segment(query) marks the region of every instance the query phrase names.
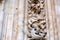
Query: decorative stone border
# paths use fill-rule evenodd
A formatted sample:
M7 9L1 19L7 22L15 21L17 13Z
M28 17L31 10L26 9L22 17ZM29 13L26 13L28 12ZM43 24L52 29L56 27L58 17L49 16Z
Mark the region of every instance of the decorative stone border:
M46 15L44 7L45 7L45 0L27 0L28 4L27 5L27 24L26 22L27 26L27 31L28 29L27 35L26 35L28 40L47 40L46 37L47 34L46 29Z

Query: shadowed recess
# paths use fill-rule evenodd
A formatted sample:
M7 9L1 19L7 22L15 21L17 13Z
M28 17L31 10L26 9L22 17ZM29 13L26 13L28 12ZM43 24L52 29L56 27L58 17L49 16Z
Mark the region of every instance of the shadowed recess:
M1 4L3 0L0 0L0 2Z

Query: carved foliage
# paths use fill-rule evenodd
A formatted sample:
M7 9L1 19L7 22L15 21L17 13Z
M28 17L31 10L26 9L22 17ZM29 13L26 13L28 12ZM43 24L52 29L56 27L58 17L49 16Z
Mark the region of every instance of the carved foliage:
M46 14L44 9L45 5L44 1L45 3L45 0L28 0L28 6L27 4L28 8L27 11L28 9L28 14L27 18L29 19L27 19L28 21L27 25L28 24L27 26L28 30L28 35L27 33L28 40L46 40L46 33L47 35L46 28Z

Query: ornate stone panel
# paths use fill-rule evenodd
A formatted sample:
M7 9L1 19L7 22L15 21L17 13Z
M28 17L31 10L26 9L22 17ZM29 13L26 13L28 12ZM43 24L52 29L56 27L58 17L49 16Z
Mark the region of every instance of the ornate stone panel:
M0 0L0 40L60 40L60 4L59 0Z
M25 0L27 1L27 5L26 8L27 12L25 16L26 16L27 20L26 25L27 23L26 27L27 26L26 30L27 28L27 35L26 33L27 39L28 40L47 40L46 37L47 33L46 26L47 28L46 23L46 15L45 6L46 8L45 4L45 0Z

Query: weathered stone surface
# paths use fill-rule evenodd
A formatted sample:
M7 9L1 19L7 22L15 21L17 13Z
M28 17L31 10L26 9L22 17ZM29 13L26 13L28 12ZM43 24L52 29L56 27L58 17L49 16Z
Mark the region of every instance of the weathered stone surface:
M58 0L0 0L0 40L60 40L60 1Z

